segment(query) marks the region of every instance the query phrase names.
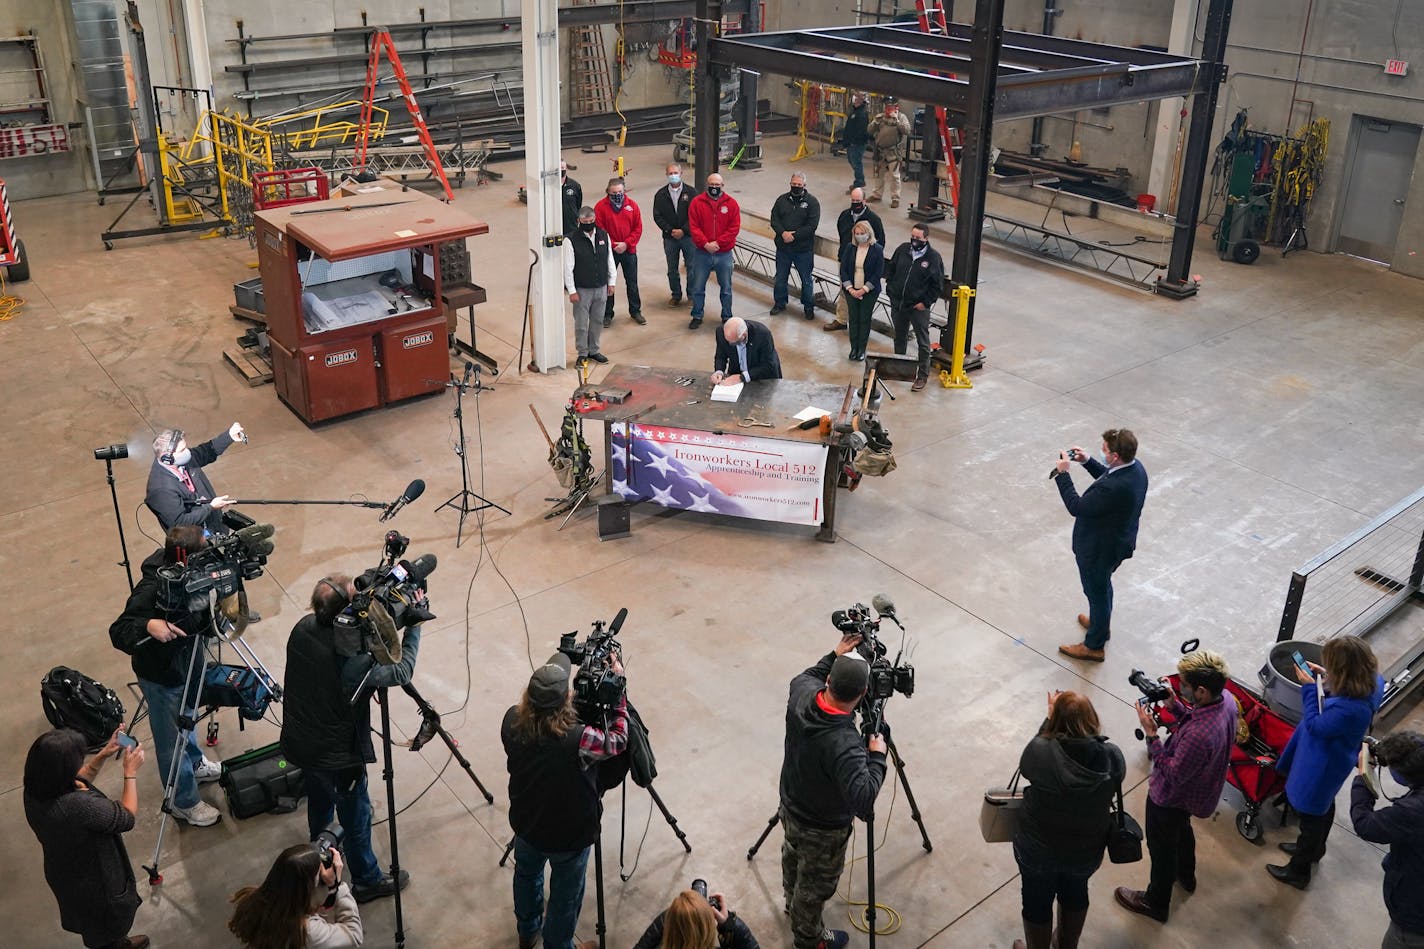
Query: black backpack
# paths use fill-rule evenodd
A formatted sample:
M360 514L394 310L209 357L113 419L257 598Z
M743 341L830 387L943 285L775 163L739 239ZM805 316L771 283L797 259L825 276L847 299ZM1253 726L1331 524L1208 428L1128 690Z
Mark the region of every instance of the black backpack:
M125 709L115 692L97 681L75 670L62 666L55 666L41 680L41 701L46 718L56 727L76 730L84 736L91 752L104 746L112 734L125 721Z

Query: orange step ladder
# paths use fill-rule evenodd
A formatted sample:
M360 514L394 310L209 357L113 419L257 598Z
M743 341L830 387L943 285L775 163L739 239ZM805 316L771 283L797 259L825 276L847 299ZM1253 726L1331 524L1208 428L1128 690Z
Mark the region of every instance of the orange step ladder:
M954 150L958 145L958 129L951 129L948 124L947 111L943 106L935 106L934 110L944 158L949 174L952 204L957 214L960 188L960 176ZM943 7L936 1L916 0L918 20L922 33L948 37L949 33ZM933 70L934 75L953 75Z
M399 85L404 101L425 153L428 166L443 187L447 204L453 201L453 193L422 112L416 100L406 73L390 33L383 28L372 33L370 52L363 96L356 150L356 168L364 170L366 163L381 53L385 51Z

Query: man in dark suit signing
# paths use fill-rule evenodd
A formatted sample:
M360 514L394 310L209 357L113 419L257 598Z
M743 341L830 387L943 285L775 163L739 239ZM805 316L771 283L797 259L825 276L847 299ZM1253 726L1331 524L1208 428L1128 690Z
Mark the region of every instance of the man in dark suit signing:
M768 327L759 322L733 317L725 321L718 338L711 381L715 384L731 385L744 381L782 378L782 373L772 334Z
M1085 631L1084 642L1061 645L1058 652L1076 659L1098 662L1104 661L1113 601L1112 575L1122 561L1133 556L1140 516L1148 486L1148 475L1136 459L1137 439L1129 429L1109 429L1102 434L1102 460L1090 457L1077 445L1059 454L1054 479L1067 510L1075 519L1071 544L1090 612L1076 617ZM1080 497L1068 472L1071 461L1078 461L1095 480Z

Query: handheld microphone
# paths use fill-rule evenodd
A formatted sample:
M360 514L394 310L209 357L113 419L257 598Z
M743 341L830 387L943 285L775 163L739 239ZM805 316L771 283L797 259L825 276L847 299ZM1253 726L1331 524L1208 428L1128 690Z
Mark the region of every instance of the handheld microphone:
M421 479L415 479L407 487L401 497L387 505L379 519L379 522L385 522L395 515L405 505L419 498L425 490L425 482Z
M888 595L881 593L876 593L872 599L872 606L879 615L890 618L900 629L904 629L897 616L895 607L893 602Z

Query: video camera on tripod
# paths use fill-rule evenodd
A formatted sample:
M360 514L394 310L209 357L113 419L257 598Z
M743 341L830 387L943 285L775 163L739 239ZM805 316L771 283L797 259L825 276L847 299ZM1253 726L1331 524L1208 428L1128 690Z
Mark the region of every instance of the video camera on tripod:
M255 579L263 574L268 555L272 554L274 527L270 524L253 524L231 533L212 538L206 547L188 553L184 562L161 566L157 569L159 606L167 612L201 614L215 600L220 602L243 592L243 581ZM231 617L217 616L218 632L228 633Z
M613 669L614 661L621 656L621 646L616 637L627 617L627 608L620 608L610 624L600 620L593 621L592 630L582 643L577 641L577 630L561 636L558 649L578 670L574 678L574 704L581 721L588 723L595 722L616 708L626 691L626 677Z
M369 651L383 666L400 662L400 642L397 631L437 618L428 608L426 597L426 580L438 565L435 555L427 553L411 561L402 559L410 539L393 530L385 535L382 559L377 567L366 570L354 582L357 591L341 614L334 621L342 654Z
M869 734L878 731L886 701L896 692L910 698L915 690L915 669L905 660L903 645L893 662L888 659L888 648L878 635L882 623L886 617L904 630L895 613L893 602L885 594L877 594L871 599L875 615L860 602L846 609L833 611L831 618L832 625L843 634L859 635L861 640L855 649L870 666L867 690L861 704L862 726Z

